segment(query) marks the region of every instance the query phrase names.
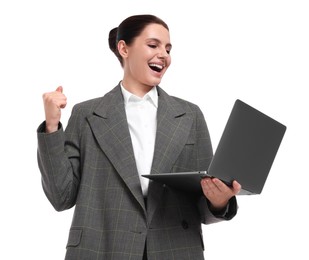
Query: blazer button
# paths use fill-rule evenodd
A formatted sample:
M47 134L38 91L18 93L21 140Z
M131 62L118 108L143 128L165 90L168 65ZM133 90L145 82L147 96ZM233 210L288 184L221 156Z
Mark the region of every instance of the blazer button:
M181 224L183 228L184 229L188 229L189 225L187 222L188 221L183 220L181 223Z

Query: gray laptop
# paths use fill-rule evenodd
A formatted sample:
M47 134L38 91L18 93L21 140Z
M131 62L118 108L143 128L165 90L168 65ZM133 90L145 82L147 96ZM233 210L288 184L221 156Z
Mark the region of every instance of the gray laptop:
M201 192L200 179L206 177L215 177L220 179L228 185L231 185L232 181L236 180L242 185L242 189L239 195L249 195L261 193L280 145L286 130L286 126L268 116L242 101L238 99L235 102L232 110L214 155L209 167L206 171L171 173L149 174L142 176L162 183L174 188L184 190L190 192Z

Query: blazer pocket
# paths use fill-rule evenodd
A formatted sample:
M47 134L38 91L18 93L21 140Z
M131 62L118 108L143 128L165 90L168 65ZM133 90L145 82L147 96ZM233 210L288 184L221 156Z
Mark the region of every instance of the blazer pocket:
M186 145L194 145L196 140L196 136L195 132L191 132L188 137L187 142L186 140Z
M82 229L71 229L69 233L69 237L67 245L67 247L75 247L79 245L81 240L82 234Z

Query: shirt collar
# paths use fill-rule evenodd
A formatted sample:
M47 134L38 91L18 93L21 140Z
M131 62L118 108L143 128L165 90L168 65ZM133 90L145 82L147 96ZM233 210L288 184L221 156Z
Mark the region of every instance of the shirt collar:
M121 85L120 83L122 93L124 98L124 101L125 105L126 105L131 102L137 102L149 99L153 105L157 108L158 106L158 94L157 89L155 86L147 93L141 98L133 94L125 89L121 82Z

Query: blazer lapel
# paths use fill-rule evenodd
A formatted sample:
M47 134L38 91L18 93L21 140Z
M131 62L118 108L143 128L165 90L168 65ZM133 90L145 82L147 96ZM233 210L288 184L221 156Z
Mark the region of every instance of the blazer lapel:
M174 164L187 141L193 122L192 118L185 116L186 112L183 106L172 98L160 88L158 86L159 101L157 117L157 131L155 148L153 161L151 174L158 174L171 171ZM160 198L163 192L163 186L152 181L149 182L148 196L149 205L148 210L148 221L150 222L158 203L161 203Z
M137 171L135 159L126 117L123 98L121 92L120 86L119 85L110 92L105 95L99 105L94 111L93 115L88 117L88 121L95 136L101 148L107 156L129 189L145 211L145 207L140 182Z
M93 115L88 117L88 121L96 139L104 153L105 153L129 189L145 211L145 206L135 160L132 144L128 127L123 98L121 92L119 85L105 95L99 105L94 111ZM171 171L174 164L187 141L193 122L191 118L185 116L186 112L180 103L176 101L161 89L157 86L159 99L157 118L157 130L155 148L151 174L158 174ZM150 181L148 192L148 222L150 223L158 203L161 203L160 199L163 193L163 186L154 182Z

